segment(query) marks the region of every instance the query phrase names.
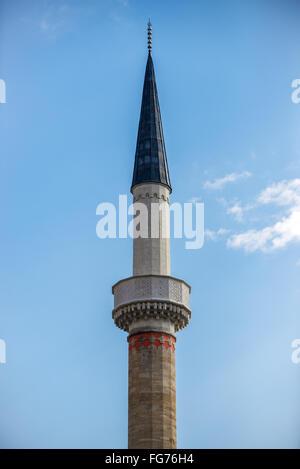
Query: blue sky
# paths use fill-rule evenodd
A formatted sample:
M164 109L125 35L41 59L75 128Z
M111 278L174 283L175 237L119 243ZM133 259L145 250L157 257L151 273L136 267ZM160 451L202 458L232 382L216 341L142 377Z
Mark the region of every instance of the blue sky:
M172 240L172 274L192 284L192 319L188 328L178 334L176 356L178 446L187 448L300 447L300 366L291 362L291 342L300 336L300 238L299 231L300 181L300 106L291 102L292 81L300 77L299 46L299 2L290 0L212 1L76 0L2 0L0 4L0 76L7 86L6 104L0 104L1 177L0 192L1 215L0 276L0 338L6 340L7 364L0 364L0 447L78 447L121 448L127 446L127 335L115 327L111 318L112 302L111 285L132 273L132 240L99 240L96 235L96 206L101 202L117 202L119 194L128 194L131 181L146 55L146 23L150 15L153 26L153 52L174 202L204 201L206 238L204 247L197 251L184 249L184 240Z

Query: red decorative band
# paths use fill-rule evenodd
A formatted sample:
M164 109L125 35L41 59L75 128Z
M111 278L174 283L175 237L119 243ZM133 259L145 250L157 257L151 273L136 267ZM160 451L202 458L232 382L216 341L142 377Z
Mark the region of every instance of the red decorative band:
M142 333L140 334L134 335L128 338L129 346L129 350L136 349L138 350L141 346L147 347L152 345L157 348L161 346L167 349L170 348L175 353L175 343L176 339L170 335L159 333Z

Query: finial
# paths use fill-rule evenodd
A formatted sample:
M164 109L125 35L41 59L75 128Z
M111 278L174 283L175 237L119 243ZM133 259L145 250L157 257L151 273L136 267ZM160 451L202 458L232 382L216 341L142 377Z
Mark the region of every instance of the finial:
M150 17L148 23L148 47L149 53L151 53L152 45L152 26L150 21Z

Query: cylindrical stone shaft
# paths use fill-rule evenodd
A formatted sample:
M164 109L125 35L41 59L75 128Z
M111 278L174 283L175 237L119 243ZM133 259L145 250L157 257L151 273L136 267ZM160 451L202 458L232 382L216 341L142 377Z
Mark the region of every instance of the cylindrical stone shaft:
M147 237L134 237L133 242L133 275L149 275L153 274L162 275L170 275L170 226L169 201L170 189L162 184L149 183L145 184L141 184L133 188L134 203L138 209L138 204L142 204L147 211L140 210L139 217L139 221L146 212L145 219L140 221L145 223L145 227L139 226L141 233L145 233L144 227L147 231Z
M169 449L176 448L176 393L175 370L175 338L164 334L152 333L143 333L129 337L129 369L128 444L128 449Z

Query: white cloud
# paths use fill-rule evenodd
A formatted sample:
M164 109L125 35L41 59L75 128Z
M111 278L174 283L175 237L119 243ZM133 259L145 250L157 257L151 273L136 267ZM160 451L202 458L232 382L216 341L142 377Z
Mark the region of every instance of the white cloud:
M243 206L239 200L237 200L230 202L223 198L217 198L217 201L226 209L226 213L232 215L235 219L235 220L239 222L243 222L244 220L244 213L254 208L255 206L254 204L250 205L250 204ZM231 203L232 205L229 204Z
M281 206L290 205L300 205L300 178L287 181L285 180L275 184L273 184L262 191L258 198L258 202L262 204L266 204L273 203Z
M266 227L260 230L250 230L244 233L233 235L227 242L227 246L231 248L242 248L248 252L253 252L259 250L266 252L273 251L277 249L285 247L288 244L292 242L300 242L300 210L295 210L287 217L283 217L281 221L271 226Z
M205 230L205 238L206 238L213 241L218 241L221 237L226 235L229 234L230 230L222 228L220 228L220 229L216 231L210 230L209 229Z
M231 182L235 182L238 180L248 178L253 174L249 173L251 172L245 171L241 173L233 173L229 174L222 178L216 179L213 181L206 181L203 186L206 189L210 189L217 190L221 189L227 184Z
M241 221L243 220L244 210L241 206L239 201L236 204L232 206L227 209L227 213L233 215L236 219L237 221Z
M300 242L300 179L295 179L288 181L282 181L268 187L257 197L257 204L274 204L278 206L286 206L286 213L282 216L280 220L271 226L267 226L259 230L252 229L243 233L232 235L227 241L228 248L242 248L247 252L252 252L257 251L268 252L283 248L293 242Z
M226 213L231 215L239 222L243 222L244 220L244 214L255 207L255 205L247 204L249 205L242 206L240 201L239 201L235 203L235 204L228 208Z

